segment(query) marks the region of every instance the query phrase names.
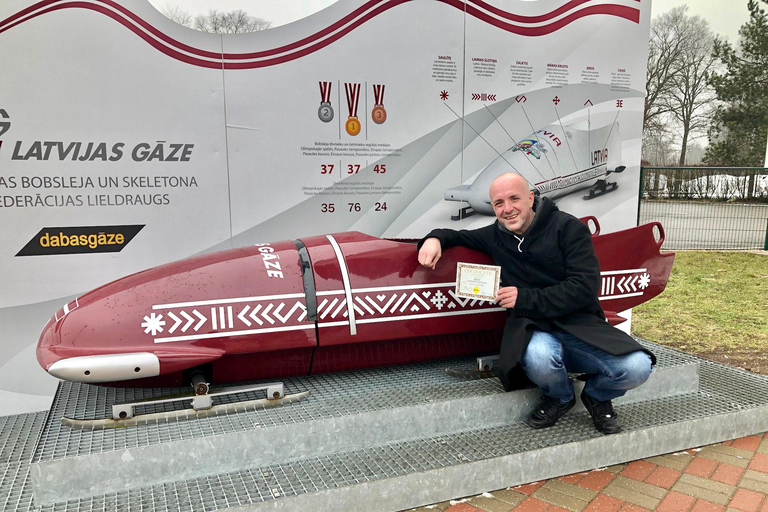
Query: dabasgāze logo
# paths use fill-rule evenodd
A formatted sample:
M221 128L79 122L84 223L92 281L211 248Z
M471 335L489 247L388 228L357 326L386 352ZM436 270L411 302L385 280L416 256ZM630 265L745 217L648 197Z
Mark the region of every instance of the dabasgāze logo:
M67 254L111 253L119 252L137 235L144 225L119 225L117 226L48 227L41 229L15 256L62 255Z
M0 109L0 138L4 134L10 129L11 125L10 118L5 109ZM0 147L2 147L2 140L0 140Z

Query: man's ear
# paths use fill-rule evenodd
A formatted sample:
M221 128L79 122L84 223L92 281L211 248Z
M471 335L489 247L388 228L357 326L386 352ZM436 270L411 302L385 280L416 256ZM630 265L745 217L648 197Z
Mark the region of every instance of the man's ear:
M532 207L534 203L534 191L530 191L529 194L529 206L531 206Z

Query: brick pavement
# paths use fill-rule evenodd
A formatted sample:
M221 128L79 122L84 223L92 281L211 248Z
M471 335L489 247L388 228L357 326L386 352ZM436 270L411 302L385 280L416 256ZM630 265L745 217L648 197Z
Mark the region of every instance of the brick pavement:
M478 496L412 509L408 512L634 512L654 510L661 512L768 512L768 432L668 455L658 456L601 469L495 491Z

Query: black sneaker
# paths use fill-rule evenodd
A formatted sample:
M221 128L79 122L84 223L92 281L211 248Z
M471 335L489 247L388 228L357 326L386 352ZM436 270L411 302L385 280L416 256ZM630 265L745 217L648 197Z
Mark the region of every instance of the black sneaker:
M539 405L529 416L524 422L529 426L536 429L545 428L552 426L567 412L575 405L576 401L575 396L568 403L562 403L559 399L545 396Z
M612 434L620 432L622 428L618 421L618 416L614 409L610 400L606 401L600 401L582 392L581 399L590 415L597 430L603 434Z

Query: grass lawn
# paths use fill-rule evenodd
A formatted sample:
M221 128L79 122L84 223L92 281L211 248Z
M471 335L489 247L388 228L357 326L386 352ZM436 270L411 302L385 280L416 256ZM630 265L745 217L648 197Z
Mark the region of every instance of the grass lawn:
M768 375L768 255L742 252L678 251L666 290L659 296L633 309L632 330L634 335L690 353Z

